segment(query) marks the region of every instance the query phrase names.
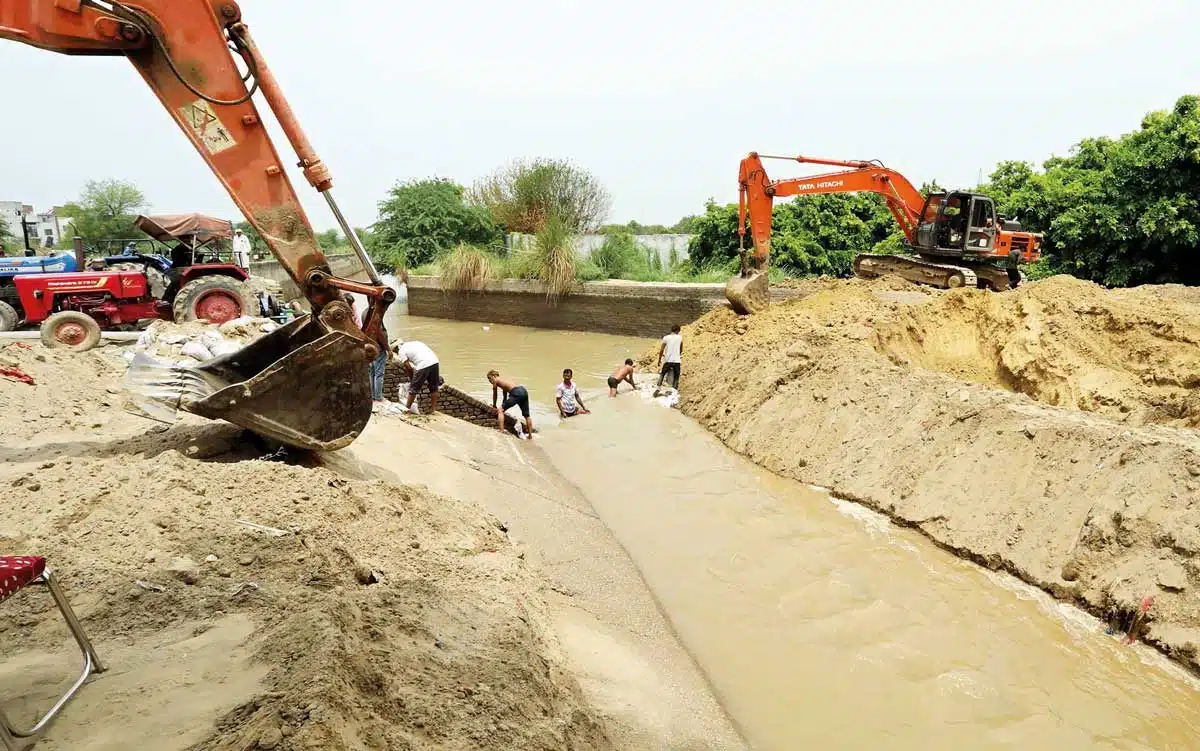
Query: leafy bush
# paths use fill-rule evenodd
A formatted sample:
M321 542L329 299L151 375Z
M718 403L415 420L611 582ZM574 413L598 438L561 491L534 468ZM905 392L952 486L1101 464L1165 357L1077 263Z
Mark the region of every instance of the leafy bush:
M430 262L441 253L462 244L490 247L503 244L502 233L485 209L464 203L465 188L451 181L437 177L398 184L390 190L387 198L379 203L379 219L373 227L373 250L377 257L398 267L419 266Z
M611 204L611 198L607 191L591 173L567 161L541 158L528 161L515 161L473 184L470 194L471 204L487 209L497 224L509 232L536 234L554 216L572 233L587 232L599 227L607 215Z
M619 278L623 275L634 270L642 261L640 246L636 243L633 233L627 229L618 229L608 234L605 238L603 244L589 255L589 260L599 268L606 278Z

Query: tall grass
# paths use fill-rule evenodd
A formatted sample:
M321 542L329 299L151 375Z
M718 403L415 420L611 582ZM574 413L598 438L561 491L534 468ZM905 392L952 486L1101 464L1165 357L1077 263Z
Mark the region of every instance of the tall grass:
M444 290L466 292L483 290L488 282L496 277L496 264L493 256L483 249L465 244L460 244L440 257L437 264L440 287Z
M552 304L571 292L576 282L576 268L579 263L570 230L565 222L556 215L551 215L535 235L533 264L537 277L547 286L547 298Z

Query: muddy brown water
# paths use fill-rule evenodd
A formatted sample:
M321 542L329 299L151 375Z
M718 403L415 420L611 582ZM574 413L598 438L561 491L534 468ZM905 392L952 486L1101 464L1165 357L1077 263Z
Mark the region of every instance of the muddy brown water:
M857 505L833 500L824 492L769 474L729 451L693 421L637 392L608 400L602 383L614 364L655 344L643 339L400 317L391 326L394 335L423 339L438 352L447 381L478 394L488 391L481 375L493 366L528 385L545 431L536 445L584 495L630 553L683 642L704 671L720 701L753 747L763 749L830 748L949 749L1007 748L1068 749L1192 749L1200 736L1200 683L1147 646L1124 646L1093 618L1007 576L983 571ZM558 425L552 415L553 388L563 366L573 367L595 413Z

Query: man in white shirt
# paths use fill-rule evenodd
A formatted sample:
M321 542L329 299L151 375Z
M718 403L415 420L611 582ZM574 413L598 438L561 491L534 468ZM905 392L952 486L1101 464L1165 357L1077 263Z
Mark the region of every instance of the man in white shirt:
M671 328L671 333L663 337L658 357L658 361L661 366L660 379L657 386L662 386L665 378L668 374L672 374L672 388L679 389L682 347L682 339L679 324Z
M563 381L556 388L556 401L560 414L564 418L572 417L578 414L588 414L589 410L585 406L576 386L573 381L573 371L566 368L563 372Z
M249 271L251 244L249 239L241 229L235 230L232 242L232 252L234 263L244 270Z
M433 350L422 342L414 340L410 341L399 340L396 352L399 360L411 373L406 406L410 411L422 386L427 386L431 399L431 413L437 412L438 403L438 393L441 381L439 360Z

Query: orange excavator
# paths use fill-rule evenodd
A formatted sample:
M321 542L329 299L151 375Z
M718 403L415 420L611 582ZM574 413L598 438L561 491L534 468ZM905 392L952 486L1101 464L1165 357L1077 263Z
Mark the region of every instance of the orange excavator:
M0 37L71 56L124 56L131 62L310 303L312 311L234 353L191 367L170 367L136 360L127 377L146 413L171 420L178 410L228 421L289 446L331 451L352 443L370 419L372 401L367 366L387 344L382 319L397 293L384 284L357 236L332 197L332 176L308 142L233 0L0 0ZM333 275L254 102L256 92L265 101L296 154L307 181L324 197L371 280L363 283ZM361 329L343 296L348 292L366 295L368 306Z
M958 191L932 193L926 198L903 175L875 161L846 161L800 156L766 156L752 152L741 161L739 173L739 234L742 246L740 275L729 282L725 293L735 309L743 314L762 309L769 299L766 271L769 264L773 202L775 198L836 193L872 192L881 195L904 233L909 255L862 254L853 261L854 274L868 279L892 273L914 282L943 288L978 287L1001 291L1017 286L1021 277L1018 265L1039 259L1043 235L1023 231L1019 223L996 216L993 200L982 194ZM778 159L844 169L817 175L771 181L761 160ZM745 250L747 212L754 251Z

